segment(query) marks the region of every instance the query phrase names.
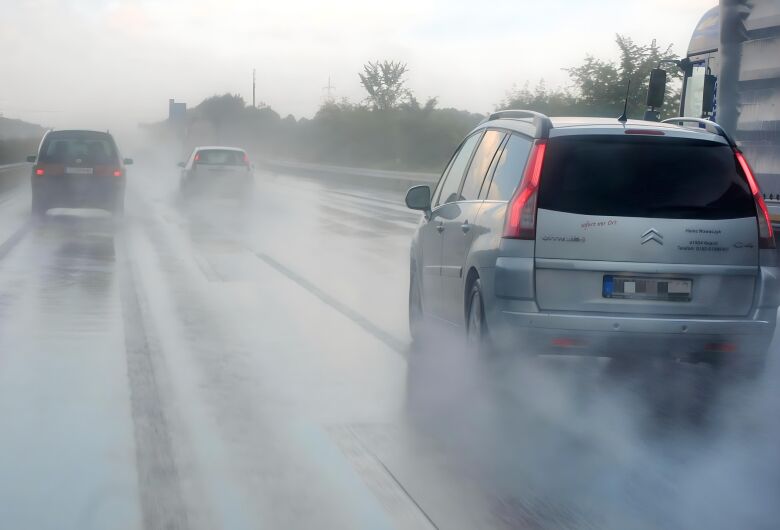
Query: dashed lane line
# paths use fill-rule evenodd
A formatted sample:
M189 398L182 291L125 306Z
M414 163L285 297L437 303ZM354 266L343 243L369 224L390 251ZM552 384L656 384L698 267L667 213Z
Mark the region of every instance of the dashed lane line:
M253 252L257 257L277 271L291 280L349 319L404 358L408 358L408 348L406 344L369 320L356 311L325 292L308 280L293 271L270 256L260 252Z
M117 242L117 258L122 270L120 285L120 293L125 332L126 352L133 424L135 437L139 492L145 528L172 530L183 530L189 527L187 513L182 492L170 434L168 428L169 422L163 407L159 388L160 377L154 357L158 355L154 341L146 326L139 293L134 278L133 264L127 253L125 237L118 237Z

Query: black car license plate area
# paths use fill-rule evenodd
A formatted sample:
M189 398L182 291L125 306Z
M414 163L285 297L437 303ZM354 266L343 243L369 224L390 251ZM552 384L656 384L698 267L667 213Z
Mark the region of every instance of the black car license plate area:
M691 300L692 292L692 280L679 278L655 278L614 275L604 275L603 280L603 297L609 298L687 302Z

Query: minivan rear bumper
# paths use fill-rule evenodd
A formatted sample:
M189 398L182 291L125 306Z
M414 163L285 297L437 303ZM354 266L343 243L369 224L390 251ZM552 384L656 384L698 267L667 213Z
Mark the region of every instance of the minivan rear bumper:
M654 317L607 315L588 315L567 313L519 311L504 307L495 311L491 333L501 345L510 349L529 348L535 353L578 355L611 356L627 354L652 354L675 357L726 353L741 354L764 354L773 337L777 318L777 309L759 309L750 319Z
M53 175L37 176L33 175L31 184L34 200L38 201L50 208L102 208L113 209L117 201L124 196L125 186L125 177L77 175Z

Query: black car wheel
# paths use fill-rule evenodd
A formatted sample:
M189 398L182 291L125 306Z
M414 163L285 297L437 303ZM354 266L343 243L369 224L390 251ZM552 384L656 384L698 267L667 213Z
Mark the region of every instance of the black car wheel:
M31 206L31 212L33 217L40 218L44 217L48 209L48 205L39 198L33 195Z
M124 215L124 197L123 195L116 198L113 207L112 212L114 216L120 216L120 217Z

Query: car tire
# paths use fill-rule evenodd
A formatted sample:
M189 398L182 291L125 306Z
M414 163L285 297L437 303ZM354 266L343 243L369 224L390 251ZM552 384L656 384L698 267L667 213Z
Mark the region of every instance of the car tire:
M478 277L472 284L467 297L466 318L466 331L467 341L470 347L476 351L479 355L490 355L493 351L485 317L484 300L482 292L481 282Z
M116 198L113 207L112 212L115 217L122 217L124 214L124 196L120 196Z
M34 218L43 218L46 214L49 207L39 198L38 198L33 195L31 206L31 213Z
M422 294L414 265L411 268L409 287L409 306L408 310L410 335L414 344L419 344L423 339L425 327L425 322L422 304Z

